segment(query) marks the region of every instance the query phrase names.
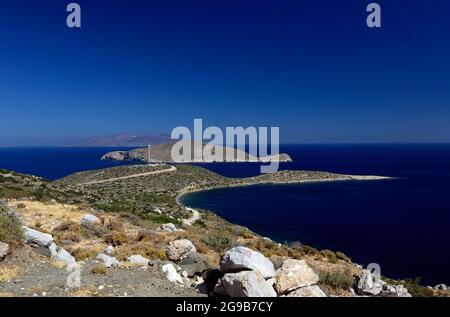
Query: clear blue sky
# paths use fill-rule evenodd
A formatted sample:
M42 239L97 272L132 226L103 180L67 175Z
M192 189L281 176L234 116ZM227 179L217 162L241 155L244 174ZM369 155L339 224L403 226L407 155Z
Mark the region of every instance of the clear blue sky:
M378 1L382 7L382 29L367 29L365 8L370 1L272 0L159 0L77 0L82 8L82 29L67 29L65 7L71 0L16 0L2 2L0 6L0 145L41 145L58 143L80 137L118 133L127 131L144 134L166 132L179 125L191 125L194 118L203 118L206 125L229 126L280 126L282 142L450 142L450 2L445 0Z

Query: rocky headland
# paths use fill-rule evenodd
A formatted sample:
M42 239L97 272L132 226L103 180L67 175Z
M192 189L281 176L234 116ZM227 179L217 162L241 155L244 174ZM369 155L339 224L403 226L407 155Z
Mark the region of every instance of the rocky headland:
M102 160L115 160L120 161L124 160L135 161L140 161L150 163L160 162L169 163L173 163L171 152L174 142L156 145L149 147L134 149L130 151L115 151L107 153L101 157ZM291 162L292 158L288 154L282 153L278 155L271 155L263 157L255 157L241 150L236 149L234 155L233 162L245 161L246 162L267 162L271 161L286 162ZM219 147L223 155L218 161L212 154L210 157L203 158L200 160L196 160L192 154L189 159L182 163L203 162L227 162L226 157L227 147ZM196 149L194 142L185 141L185 148L191 148L191 153L195 153ZM197 150L202 152L207 143L200 144L201 148ZM219 148L217 145L215 149ZM212 152L215 153L214 149Z

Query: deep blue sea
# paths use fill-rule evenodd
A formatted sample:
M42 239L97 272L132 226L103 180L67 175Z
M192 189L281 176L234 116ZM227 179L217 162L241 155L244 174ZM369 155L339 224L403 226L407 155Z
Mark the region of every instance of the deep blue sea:
M343 251L355 261L362 264L380 263L383 275L400 278L421 276L425 283L432 285L440 283L450 284L450 200L450 145L284 145L281 150L290 154L295 162L282 164L280 169L296 169L319 170L344 173L394 176L394 179L379 181L360 181L289 185L263 185L240 188L223 189L191 194L183 197L183 203L192 207L211 210L228 220L248 227L260 234L281 242L297 240L317 248ZM117 148L0 148L0 167L53 179L57 179L73 172L129 164L125 162L100 161L101 155ZM204 166L225 176L242 177L257 175L260 171L257 164L236 164L208 164Z
M82 147L78 148L72 147L21 147L17 148L0 148L0 168L11 170L22 173L36 175L51 180L61 178L75 172L97 169L130 164L130 162L110 161L105 161L99 160L103 155L111 151L122 150L130 150L130 148L119 148L97 147L90 148Z
M259 234L270 237L280 242L298 240L305 244L321 249L340 250L359 263L366 264L374 262L381 265L382 274L395 278L422 277L423 282L433 285L440 283L450 284L450 145L293 145L281 147L284 152L290 153L295 162L283 164L281 169L296 169L319 170L345 173L392 176L396 179L377 181L359 181L288 185L261 185L243 188L222 189L190 194L183 198L183 203L192 207L212 210L229 221L247 226ZM209 167L226 176L246 176L255 175L259 169L256 165L224 164Z

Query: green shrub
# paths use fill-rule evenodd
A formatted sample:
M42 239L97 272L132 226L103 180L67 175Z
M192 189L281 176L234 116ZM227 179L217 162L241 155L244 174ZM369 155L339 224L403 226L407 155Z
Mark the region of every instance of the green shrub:
M229 249L233 246L234 242L234 238L228 233L224 232L215 232L213 233L205 236L200 240L207 245L212 249L220 253L225 251Z
M0 205L0 241L9 244L12 249L21 245L23 240L23 232L21 226L20 221L16 218L7 214L7 207Z
M319 275L321 283L334 289L346 290L354 286L355 282L355 278L354 277L349 270L335 270L337 271L320 272Z
M418 277L414 279L406 279L401 281L393 280L386 279L388 283L399 285L401 284L407 288L412 297L432 297L437 296L433 290L421 285L421 279L422 278Z

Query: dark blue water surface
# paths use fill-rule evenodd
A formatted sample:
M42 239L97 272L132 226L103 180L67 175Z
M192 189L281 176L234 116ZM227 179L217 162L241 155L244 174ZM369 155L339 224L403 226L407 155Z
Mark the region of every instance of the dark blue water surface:
M75 172L83 171L130 164L130 162L104 161L100 160L103 155L111 151L122 150L128 150L131 148L121 148L97 147L93 148L53 147L24 147L22 148L0 148L0 168L11 170L22 173L35 175L53 180L63 177Z
M325 248L342 251L359 263L366 264L373 262L380 263L384 275L400 278L421 276L424 282L429 284L450 283L450 202L450 145L314 145L301 146L295 145L281 148L292 156L295 162L281 165L281 169L297 169L320 170L345 173L394 176L395 179L379 181L364 181L287 185L263 185L215 190L191 194L183 197L183 203L192 207L212 210L229 221L247 226L262 235L270 237L281 242L297 240L320 249ZM258 165L222 164L208 167L222 174L230 176L248 176L258 174Z
M270 237L278 241L299 241L315 247L342 251L359 263L366 264L373 262L380 263L384 275L400 278L422 276L424 282L431 284L443 283L450 284L450 228L450 145L285 145L281 150L290 154L295 162L282 164L280 169L305 169L357 174L392 176L396 179L377 181L360 181L273 186L267 185L216 190L192 194L183 197L183 204L213 211L228 220L248 227L262 235ZM117 148L0 148L0 168L8 169L54 179L79 171L129 164L124 162L100 161L101 155ZM237 164L208 164L204 166L225 176L242 177L257 175L260 171L257 164Z

